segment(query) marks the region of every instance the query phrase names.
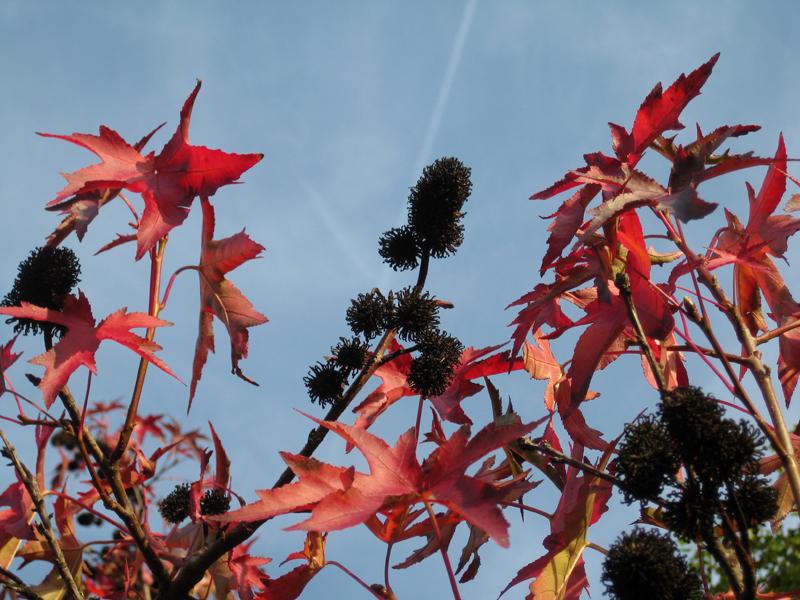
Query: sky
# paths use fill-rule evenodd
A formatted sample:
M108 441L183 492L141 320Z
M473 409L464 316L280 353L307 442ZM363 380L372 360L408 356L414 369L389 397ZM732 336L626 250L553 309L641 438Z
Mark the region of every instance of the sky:
M265 160L215 196L218 236L242 230L266 248L263 257L236 270L230 278L271 321L251 331L250 357L240 366L262 385L254 388L230 376L225 331L217 324L218 353L209 359L191 414L185 416L188 388L151 369L145 389L142 411L170 411L191 427L215 426L233 460L233 487L250 500L256 488L269 487L282 469L277 451L300 448L310 422L293 409L322 413L306 399L302 376L348 331L343 316L351 298L374 287L397 289L413 282L410 275L389 271L376 252L379 234L404 222L407 194L425 165L440 156L457 156L472 169L473 192L467 206L465 243L455 256L432 264L427 290L454 303L442 325L468 345L478 347L507 342L514 313L504 307L537 284L547 220L558 204L528 201L529 196L580 164L583 152L610 149L607 121L630 125L641 100L658 80L667 84L720 51L722 56L702 94L683 114L686 126L756 123L764 128L733 147L771 156L782 130L791 157L800 149L800 85L795 62L800 50L794 3L700 3L464 1L219 2L201 1L114 3L5 0L0 6L0 153L1 161L0 281L10 288L18 262L54 228L59 218L42 210L64 184L60 176L95 161L88 152L57 140L37 137L34 132L95 132L102 123L133 140L166 120L151 147L158 151L177 123L178 111L199 77L203 82L191 124L192 143L238 152L263 152ZM127 226L125 207L109 205L80 245L74 237L66 242L84 259L82 284L98 318L122 306L144 311L147 297L147 264L134 262L130 245L94 258L93 253ZM541 556L547 521L511 515L512 551L487 544L477 581L462 586L463 598L494 598L521 566ZM628 361L598 375L594 386L604 395L586 411L589 421L612 438L641 410L654 407L656 395L642 383L638 365ZM197 281L189 272L178 279L164 317L176 324L157 335L165 359L185 381L189 379L196 331ZM331 536L328 553L370 582L382 580L383 546L362 529ZM102 401L127 397L137 364L125 350L102 348L91 396ZM448 598L449 585L437 556L392 577L399 598ZM494 381L527 421L543 416L542 385L518 373ZM200 212L196 209L169 241L166 272L197 262ZM302 543L302 536L280 532L290 519L263 528L255 549L274 559L269 574L284 572L275 565ZM307 597L350 598L359 593L351 580L330 569L308 587ZM590 534L598 544L608 545L636 516L614 498L614 508ZM376 431L391 441L414 422L415 401L384 416ZM740 213L747 211L742 177L713 188L713 200ZM317 456L341 465L359 461L331 438ZM723 218L720 211L689 230L707 239ZM482 393L466 402L469 414L486 417L487 397ZM542 486L530 500L552 511L557 497ZM597 587L601 556L587 554L589 577ZM711 377L699 367L692 381L714 387ZM29 359L41 350L27 339L19 345ZM665 178L664 165L648 158L643 164ZM9 397L4 397L0 412L13 415ZM523 598L526 586L518 586L507 597ZM413 544L394 550L398 559L409 553ZM753 171L747 179L758 184L764 173ZM12 474L0 471L0 488Z

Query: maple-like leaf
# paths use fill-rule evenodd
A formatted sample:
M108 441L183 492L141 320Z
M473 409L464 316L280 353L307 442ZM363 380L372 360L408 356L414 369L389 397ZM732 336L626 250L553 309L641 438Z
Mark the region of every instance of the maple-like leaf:
M358 415L354 427L368 429L377 418L381 414L402 397L411 396L416 394L407 381L413 359L410 354L400 354L392 360L383 364L375 370L374 375L381 379L382 383L373 391L357 406L352 410ZM393 338L387 349L387 353L395 353L404 348Z
M212 196L221 186L233 183L246 171L262 159L263 154L234 154L189 144L189 128L193 106L201 85L199 80L182 108L177 130L158 155L151 153L144 156L112 129L101 125L98 135L75 133L68 135L45 134L41 135L65 140L88 149L100 158L101 162L65 175L68 183L49 204L54 207L69 197L108 190L126 189L141 194L145 205L138 227L136 259L140 258L154 246L156 242L186 219L192 202L196 196Z
M630 134L625 135L624 129L619 126L612 126L612 135L615 140L615 152L618 158L632 166L640 159L642 154L655 139L666 131L683 129L683 125L678 120L681 113L688 103L697 96L710 75L719 57L719 52L708 61L687 75L681 74L676 81L664 91L660 82L657 84L643 102L636 115Z
M733 263L734 288L737 307L752 335L768 329L761 310L761 295L765 299L775 320L781 327L800 317L800 306L793 297L771 256L782 257L788 248L788 238L800 230L800 220L789 215L773 215L786 190L787 154L782 134L778 142L778 146L758 193L748 183L749 213L747 224L743 225L733 213L726 211L728 226L721 231L714 251L722 260L708 263L709 268L717 268L729 262ZM790 331L780 336L779 346L778 373L787 407L795 390L800 372L800 360L798 356L798 340L796 331Z
M542 260L539 274L543 274L556 258L557 259L572 240L583 223L585 212L589 204L601 189L598 184L587 184L577 191L560 206L556 213L544 218L550 218L554 219L548 227L550 234L547 241L548 247Z
M34 511L34 504L24 485L21 481L16 481L8 486L0 496L0 506L9 507L0 511L0 547L4 546L7 541L12 538L21 539L36 539L30 524Z
M442 419L461 425L473 423L461 408L461 402L465 399L474 395L481 391L485 387L474 380L502 373L506 373L524 368L524 362L519 359L511 360L509 352L493 353L503 346L496 345L478 349L470 346L463 351L453 372L453 376L444 394L429 398Z
M304 564L275 579L267 579L262 592L257 596L257 600L296 600L308 584L318 572L326 566L325 551L325 534L310 531L307 535L303 551L292 553L284 562L300 559L306 561Z
M247 261L258 257L265 248L252 240L244 231L220 240L213 240L215 225L214 208L204 196L201 201L203 214L202 248L199 268L200 302L199 329L194 358L189 403L189 409L209 351L214 352L213 316L217 316L227 328L230 339L232 372L249 383L256 384L244 375L239 366L239 361L247 357L249 336L248 328L268 322L267 318L255 309L250 302L235 285L225 278L226 274Z
M253 588L262 592L266 587L267 575L259 568L269 563L272 559L250 555L249 551L254 542L252 541L235 547L229 554L227 565L232 575L240 600L253 600Z
M581 473L573 467L567 469L567 481L550 523L552 532L542 541L547 551L542 557L522 568L502 592L525 580L534 579L530 586L530 593L525 600L578 600L584 590L588 587L582 555L588 543L587 535L589 527L598 521L607 508L607 503L611 496L612 488L609 482ZM616 444L616 439L608 447L599 460L597 467L601 470L605 468ZM582 460L583 448L577 444L572 451L573 459Z
M258 490L259 500L240 509L215 518L222 522L263 520L282 514L312 510L309 518L289 528L313 531L335 531L368 522L377 512L424 501L441 504L484 531L501 546L508 546L508 525L498 505L508 493L496 485L465 474L467 468L494 450L508 444L533 430L541 421L523 425L515 415L508 415L500 422L491 423L470 439L469 426L464 426L444 442L421 465L416 456L416 440L413 428L401 435L393 447L365 430L335 422L317 421L355 447L365 456L370 469L370 474L325 464L315 460L282 453L284 459L298 476L299 481L273 490Z
M44 366L45 372L39 385L47 408L51 406L56 396L79 366L86 366L92 373L96 373L95 354L103 340L112 340L130 349L167 373L178 379L165 363L153 353L162 348L157 344L131 332L132 328L150 328L166 326L170 323L144 313L129 313L123 308L109 315L96 325L88 299L81 291L78 296L69 295L65 298L63 310L59 311L41 307L24 302L18 307L0 307L0 313L8 316L52 323L65 327L68 331L55 346L46 352L33 358L28 362Z
M89 224L97 217L101 208L112 200L117 197L121 189L94 190L78 194L62 202L47 207L47 211L58 211L65 216L53 232L47 237L47 246L58 246L70 233L75 232L79 240L82 241L88 229ZM143 137L132 147L140 153L152 137L164 124L164 122Z
M5 376L5 370L15 363L21 354L13 352L13 345L16 340L16 336L0 347L0 396L6 391Z

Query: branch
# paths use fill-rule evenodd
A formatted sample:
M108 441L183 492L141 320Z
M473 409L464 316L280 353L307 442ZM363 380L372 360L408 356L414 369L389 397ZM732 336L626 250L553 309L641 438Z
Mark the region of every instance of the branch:
M751 370L767 407L775 432L760 417L745 392L741 397L743 402L749 402L748 406L762 431L772 444L781 461L792 491L796 508L800 513L800 472L794 453L790 435L771 380L769 368L762 362L756 339L751 334L738 309L727 296L715 277L700 258L689 248L685 240L678 234L670 221L662 211L654 210L655 214L664 224L673 242L685 255L690 264L696 265L695 270L701 282L710 292L715 301L723 307L722 311L730 323L746 355ZM722 349L715 337L707 319L700 319L705 325L707 334L711 333L713 338L708 338L715 350L724 358ZM729 363L723 359L724 366L732 377L732 382L737 388L737 392L744 392L742 385Z
M19 459L14 448L0 427L0 438L3 442L7 456L11 461L19 478L25 487L33 502L41 523L40 531L44 536L53 555L55 565L61 576L67 591L74 600L84 600L84 597L68 566L61 547L57 539L42 496L39 490L37 481Z
M101 473L94 473L93 482L97 481L100 485L96 488L102 499L105 507L117 514L126 526L132 538L141 552L144 559L160 586L168 585L169 577L148 536L132 507L120 474L118 463L110 462L87 427L81 423L81 414L73 396L66 385L59 393L59 397L65 407L71 423L72 433L77 440L88 469L92 472L91 461L87 461L88 455L94 458L95 462L102 467ZM39 385L40 379L30 374L25 375L34 385ZM109 495L105 485L100 479L101 475L107 482L114 497Z
M624 492L627 491L627 486L617 477L582 461L570 457L557 450L545 442L536 442L526 436L517 440L520 446L529 450L543 453L549 455L554 462L563 463L573 467L597 478L608 482L615 486ZM667 506L666 502L660 498L656 498L650 500L663 508Z
M240 523L230 530L220 532L219 537L207 546L203 551L188 559L179 570L169 587L159 588L159 600L181 600L204 575L213 564L226 553L252 536L258 528L264 524L265 520L253 522ZM395 333L392 328L383 335L377 346L370 363L364 368L339 401L335 402L323 420L330 421L338 420L349 405L382 363L383 355ZM306 443L300 452L302 456L311 457L328 433L328 429L319 425L310 432ZM423 249L415 290L419 293L424 287L427 277L430 258L429 250ZM289 483L295 478L294 472L287 468L275 482L273 489Z
M133 430L147 370L149 362L144 356L140 360L131 400L124 425L119 436L118 442L109 459L111 463L118 463L127 448ZM156 250L151 251L151 263L148 310L149 316L158 317L162 306L160 300L161 275L165 248L169 237L165 235L159 242ZM153 340L155 333L155 327L149 327L146 332L145 338L149 342Z
M654 355L648 341L634 304L630 287L630 281L626 273L620 272L616 277L615 282L626 305L629 318L635 331L638 343L647 360L657 384L659 391L662 396L667 392L667 387L665 377L660 365Z
M17 594L18 594L30 600L43 600L45 599L27 585L17 576L3 567L0 567L0 583Z

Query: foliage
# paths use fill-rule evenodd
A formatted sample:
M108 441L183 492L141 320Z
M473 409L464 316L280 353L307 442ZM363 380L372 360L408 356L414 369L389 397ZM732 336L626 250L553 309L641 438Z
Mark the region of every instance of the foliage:
M472 192L471 169L453 156L428 165L409 193L407 223L380 236L377 252L393 270L416 272L416 280L397 290L373 289L357 295L343 317L351 331L312 367L304 380L310 399L327 411L323 417L308 415L311 431L298 453L280 452L287 467L274 484L254 491L231 488L237 457L230 458L216 432L184 431L176 417L139 410L149 363L171 374L154 340L163 312L182 317L169 301L172 284L181 273L197 272L200 304L188 399L190 409L214 344L214 316L228 331L232 375L256 385L240 368L248 354L251 330L268 320L227 276L265 250L244 231L217 239L214 196L261 161L261 153L235 154L189 143L189 129L199 81L182 107L177 129L160 152L143 153L159 126L133 145L104 125L97 134L46 135L90 149L101 161L66 175L67 186L48 204L63 220L23 265L0 313L16 320L17 331L43 334L44 352L28 360L45 371L26 375L42 396L30 399L18 384L16 337L0 347L0 393L10 397L2 419L33 434L37 457L28 466L1 431L4 451L15 476L0 498L0 579L9 598L226 598L292 600L323 572L338 568L375 599L397 599L390 573L393 546L415 540L423 545L393 566L404 570L438 553L455 599L479 572L483 545L510 546L510 520L524 513L547 519L549 531L537 555L521 544L512 555L521 568L501 593L526 582L529 600L578 600L588 589L586 549L606 554L603 579L615 597L684 598L699 595L698 580L675 550L675 535L700 545L729 580L724 596L738 599L796 597L799 591L766 592L762 584L799 587L789 579L772 580L779 561L747 532L766 520L775 528L800 506L799 435L789 431L784 417L800 375L800 309L778 267L800 222L791 214L775 214L791 178L782 136L772 158L720 149L731 140L758 131L757 125L726 125L679 143L680 115L710 77L718 55L664 89L658 83L638 109L630 129L610 123L612 154L596 152L532 199L543 201L572 190L553 214L539 272L545 280L515 301L510 346L470 347L440 328L440 311L455 307L426 290L430 261L453 255L464 241L463 211ZM150 279L142 296L147 312L120 308L97 324L86 293L74 290L81 268L60 245L74 232L79 241L109 201L124 202L133 215L132 229L103 246L104 253L136 241L134 260L150 261ZM583 404L600 396L592 388L594 375L627 354L635 356L652 388L654 409L605 433L587 423ZM129 402L104 403L91 396L96 356L107 339L136 352L140 362ZM368 583L325 550L329 536L362 525L387 549L382 583ZM758 191L748 184L749 213L746 222L699 194L706 181L758 165L768 169ZM290 570L252 553L253 536L264 523L280 515L307 535L303 547L285 558L300 564ZM201 205L200 261L176 269L162 286L169 232L185 223L196 197ZM641 527L623 533L608 551L593 542L590 533L612 504L615 487L625 502L641 504ZM495 381L521 369L545 384L543 406L503 403ZM394 404L415 397L417 421L398 426L393 444L369 430ZM324 462L312 456L329 432L366 459L366 471L340 460ZM689 369L708 368L731 396L720 400L691 385ZM714 218L723 211L724 223L706 239L691 241L682 228L687 221ZM666 159L670 177L662 184L639 168L646 152ZM198 476L165 489L163 478L177 463L196 463ZM556 507L539 507L531 497L541 475L559 493ZM467 399L486 391L493 418L481 424ZM42 582L30 584L22 567L38 560L50 569ZM578 339L566 356L557 356L550 342L570 332ZM89 374L82 403L71 391L81 366ZM776 346L777 365L766 364L764 345ZM449 546L467 537L455 566ZM40 278L26 272L46 273L53 289L39 290ZM125 192L141 195L141 214ZM794 195L783 208L790 213L800 204ZM723 330L737 342L723 347ZM375 376L381 382L361 397Z
M770 527L759 527L750 531L750 538L754 560L758 566L758 579L761 583L764 592L779 592L783 590L800 590L800 572L795 567L800 556L800 529L796 525L792 527L783 527L774 533ZM724 575L717 564L706 559L703 565L713 593L724 593L729 587ZM690 556L690 563L694 569L700 569L700 561L695 547L685 547Z

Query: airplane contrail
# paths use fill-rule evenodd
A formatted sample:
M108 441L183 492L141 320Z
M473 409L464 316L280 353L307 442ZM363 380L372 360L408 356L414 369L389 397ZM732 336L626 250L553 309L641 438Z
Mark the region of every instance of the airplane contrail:
M415 183L428 161L434 144L439 131L444 111L447 105L454 80L462 59L464 49L472 24L479 0L468 0L464 8L456 35L453 42L445 73L441 83L434 107L429 120L424 139L409 180ZM379 284L380 288L386 287L389 277L389 270L385 268ZM399 211L395 222L400 223L406 212L405 206Z
M469 0L465 6L461 18L458 30L454 39L447 66L428 125L423 143L420 149L412 176L412 180L416 180L427 162L440 128L442 117L448 101L454 80L462 58L465 44L469 34L477 5L479 0Z

